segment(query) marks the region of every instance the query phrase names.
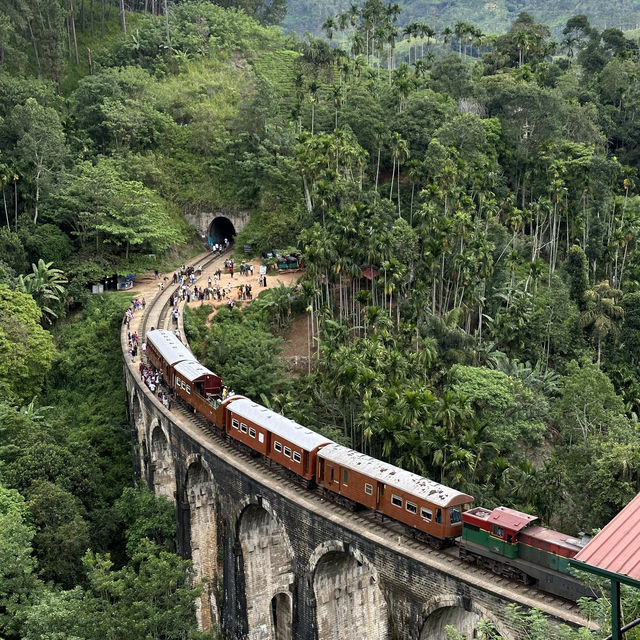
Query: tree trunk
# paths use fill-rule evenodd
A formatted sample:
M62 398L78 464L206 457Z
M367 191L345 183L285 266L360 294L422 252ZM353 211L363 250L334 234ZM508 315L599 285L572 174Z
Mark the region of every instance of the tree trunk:
M36 175L36 193L34 213L34 218L33 220L34 226L37 222L39 212L39 208L40 186L40 178L41 172L39 169Z
M127 36L126 31L126 20L125 11L124 0L119 0L120 10L120 18L121 26L123 33L125 40Z
M170 45L170 36L169 23L168 8L168 4L167 0L163 0L164 13L165 17L165 25L167 44Z
M29 19L27 22L34 49L35 59L39 77L41 74L41 68L39 56L38 51L37 41L34 35L31 22Z
M8 210L6 196L4 184L2 190L4 207L6 219L7 229L10 230L10 224Z
M75 20L74 9L73 5L72 0L70 0L70 16L69 16L71 28L71 32L73 37L74 51L75 55L76 65L79 66L79 60L77 40L75 25Z

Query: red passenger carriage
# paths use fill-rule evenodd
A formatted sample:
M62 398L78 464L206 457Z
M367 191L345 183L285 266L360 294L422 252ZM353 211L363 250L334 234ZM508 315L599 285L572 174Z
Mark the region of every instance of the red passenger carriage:
M462 533L461 511L471 506L473 497L420 476L335 443L322 448L318 454L317 484L358 504L363 505L410 526L423 534L431 542L437 544L450 543Z
M246 398L242 398L228 406L226 430L228 435L268 458L275 461L309 482L313 482L315 475L317 453L324 446L332 442L329 439L281 415Z

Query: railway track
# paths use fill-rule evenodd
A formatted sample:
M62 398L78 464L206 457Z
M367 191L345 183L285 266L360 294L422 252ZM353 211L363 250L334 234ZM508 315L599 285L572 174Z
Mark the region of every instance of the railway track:
M327 514L348 519L349 527L354 530L367 530L388 541L389 545L401 544L404 553L417 554L422 558L451 568L452 573L464 574L467 581L479 584L489 584L519 595L523 600L535 600L544 612L557 618L588 626L589 622L583 619L578 606L574 603L548 594L537 589L495 574L474 564L470 564L457 557L457 547L440 550L434 549L427 544L410 536L401 524L388 519L382 521L380 515L370 511L351 511L345 507L327 499L320 489L309 491L290 478L284 471L242 450L220 430L212 426L206 419L178 401L172 406L172 412L179 422L185 422L194 427L217 449L236 461L240 467L259 467L259 473L270 486L278 486L309 500L317 501L317 508L324 510ZM174 284L158 293L147 307L139 322L138 331L140 336L144 336L148 327L165 328L169 321L169 299L175 288ZM211 255L200 262L204 268L209 267L220 255ZM126 354L126 329L123 333L123 349ZM154 401L160 403L154 395Z
M137 329L141 339L146 335L147 328L168 328L169 322L169 297L179 287L171 282L163 290L158 292L147 306L143 314ZM219 254L210 254L201 260L197 260L189 266L195 267L198 263L202 265L203 271L217 260L221 258L226 252ZM201 279L197 278L196 283Z

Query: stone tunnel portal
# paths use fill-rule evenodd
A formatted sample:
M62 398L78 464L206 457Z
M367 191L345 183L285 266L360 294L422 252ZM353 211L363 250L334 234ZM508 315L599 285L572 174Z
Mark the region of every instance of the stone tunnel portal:
M236 234L235 227L229 218L222 216L218 216L212 221L209 228L208 242L211 247L214 244L223 244L226 237L231 243Z

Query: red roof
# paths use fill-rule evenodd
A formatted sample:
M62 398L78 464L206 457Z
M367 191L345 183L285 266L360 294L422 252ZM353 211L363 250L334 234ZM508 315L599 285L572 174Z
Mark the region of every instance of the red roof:
M513 531L518 531L526 526L531 522L537 519L537 516L527 514L502 506L494 509L491 514L487 519L487 522L494 524Z
M379 271L376 269L371 267L367 267L363 269L362 270L362 276L367 279L372 280L374 276L375 277L379 277Z
M640 493L576 555L575 559L600 569L613 573L624 575L636 580L640 580Z

